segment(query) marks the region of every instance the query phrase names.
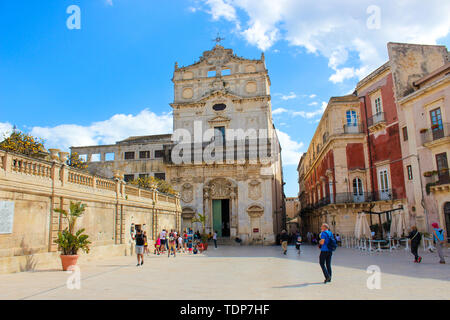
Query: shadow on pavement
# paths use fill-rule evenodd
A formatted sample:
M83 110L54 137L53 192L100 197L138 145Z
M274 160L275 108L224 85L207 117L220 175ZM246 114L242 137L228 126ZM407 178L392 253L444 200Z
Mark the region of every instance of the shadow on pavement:
M413 262L413 257L409 251L401 250L392 252L374 253L370 254L353 249L338 247L333 254L332 261L332 266L344 267L366 271L369 266L376 265L380 267L382 273L411 277L450 281L450 264L440 264L436 253L431 253L420 250L419 253L423 258L422 264L417 264ZM319 256L319 251L317 246L309 245L302 245L302 251L299 256L294 246L289 245L287 255L282 255L281 246L274 245L272 246L222 246L215 250L206 252L207 257L217 257L224 258L231 257L235 258L244 257L285 259L293 261L315 263L320 270L318 262ZM447 249L444 255L448 256Z
M298 288L307 287L313 285L324 285L324 283L322 282L316 282L314 283L307 283L291 285L282 286L274 287L271 288L275 288L282 289L285 288Z

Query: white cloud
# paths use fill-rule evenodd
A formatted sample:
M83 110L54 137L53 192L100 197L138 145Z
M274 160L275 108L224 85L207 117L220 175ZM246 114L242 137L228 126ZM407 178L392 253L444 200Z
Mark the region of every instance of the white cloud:
M325 110L327 106L327 104L326 102L322 102L322 104L320 108L316 110L311 112L301 111L292 112L292 115L295 116L300 116L304 118L309 119L313 118L317 116L321 116Z
M307 105L311 106L317 106L318 104L318 102L312 102Z
M297 96L294 92L290 92L289 95L283 95L282 94L281 99L286 101L287 100L293 99L297 98Z
M0 122L0 141L2 141L5 136L6 135L12 132L13 128L13 125L7 122L5 123Z
M306 48L308 52L319 54L327 58L329 67L335 72L329 80L336 83L352 78L361 78L387 61L387 42L401 42L431 44L436 44L437 40L448 35L450 30L450 20L447 15L450 10L450 1L434 0L425 1L419 0L398 1L380 0L375 3L380 9L380 28L374 29L367 23L373 18L373 13L366 10L374 4L374 0L342 0L338 2L334 0L322 0L318 6L306 0L204 0L215 20L223 18L236 24L237 27L244 26L240 34L251 44L263 50L267 50L279 40L286 40L291 45ZM237 16L236 11L241 10L244 14Z
M283 108L278 108L274 110L273 109L272 114L275 115L279 114L284 113L289 111Z
M288 134L277 129L277 133L280 143L282 151L281 150L282 161L283 165L298 165L298 163L302 154L301 150L304 146L303 142L297 142L293 140Z
M211 13L213 20L218 20L223 17L225 19L229 21L232 21L236 22L237 20L236 12L234 7L227 2L229 1L223 0L205 0L205 2L210 8L210 10L206 12Z
M46 148L58 148L64 150L68 150L70 146L85 146L103 144L113 144L117 141L124 139L130 136L142 135L161 134L171 133L173 129L172 114L164 114L158 115L146 109L136 115L128 114L117 114L106 120L92 123L86 126L82 126L74 124L64 124L53 127L33 127L30 132L33 135L44 139Z
M309 98L313 99L314 98L318 95L314 94L311 94L310 96L309 94Z

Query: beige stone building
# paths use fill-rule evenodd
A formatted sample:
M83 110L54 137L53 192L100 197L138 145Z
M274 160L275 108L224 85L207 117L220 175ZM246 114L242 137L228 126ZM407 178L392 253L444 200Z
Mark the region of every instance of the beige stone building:
M360 101L355 94L341 97L332 97L326 108L307 151L302 157L298 166L301 207L302 227L302 233L310 232L315 233L319 232L321 223L328 223L333 232L341 234L353 234L357 213L365 211L373 211L378 212L396 208L403 202L392 195L384 199L378 197L378 193L373 190L370 183L370 176L367 153L367 141L363 124L361 120ZM378 217L373 216L373 224L380 224ZM385 217L381 217L381 223L386 222Z
M433 221L448 229L450 217L448 158L450 148L448 123L449 119L449 55L445 46L434 46L397 43L388 43L389 60L358 83L353 94L345 97L331 98L319 124L306 154L300 159L298 170L303 227L305 231L318 232L321 222L328 222L336 233L353 234L356 212L385 212L379 216L370 216L370 224L384 225L384 236L388 233L393 212L400 213L407 231L412 225L417 225L420 231L428 232Z
M432 222L436 222L447 231L447 238L450 231L450 177L448 167L448 160L450 156L450 64L448 60L446 48L441 46L425 46L393 44L390 47L390 56L401 64L409 63L410 68L406 72L402 70L397 71L400 76L397 85L397 98L400 111L399 120L402 135L401 144L404 161L407 198L411 214L411 224L422 224L422 220L429 226Z
M100 176L112 178L115 171L120 171L124 176L124 181L130 181L141 177L150 176L160 179L165 180L164 149L164 145L171 143L171 134L130 137L124 140L115 143L117 144L96 146L71 147L71 153L77 152L81 158L88 162L88 170L92 173Z
M174 100L172 104L174 119L174 135L180 132L193 138L192 158L182 163L169 163L166 169L168 181L181 192L183 226L189 226L196 211L207 216L206 228L207 232L216 230L221 238L230 238L239 237L246 243L257 243L272 244L275 240L275 234L280 232L285 223L284 217L283 184L280 147L272 119L270 96L270 79L265 64L264 55L258 60L250 60L236 56L231 49L216 45L212 50L204 52L200 60L192 65L180 68L176 65L173 77L174 87ZM205 154L212 145L214 156L222 156L225 161L212 161L205 158ZM253 154L250 149L253 142L258 144L259 152L264 144L267 148L267 153ZM241 130L249 135L245 137L232 136ZM172 151L172 160L178 151L175 147Z
M300 203L298 197L286 197L285 201L286 205L286 213L287 227L287 231L289 234L294 233L301 230L299 229L300 223L300 215L299 217L300 209Z
M270 81L263 54L260 59L252 60L236 56L232 50L216 45L212 50L204 52L199 61L189 66L179 67L176 62L172 80L174 84L173 119L173 134L153 136L131 137L112 145L81 147L71 147L72 151L83 155L89 163L89 170L94 174L110 177L118 170L124 172L126 181L146 174L165 179L181 194L182 215L181 228L193 227L200 230L200 225L192 222L197 213L206 214L206 232L217 231L221 239L233 239L238 236L244 243L274 244L275 237L286 225L281 156L281 149L271 115Z

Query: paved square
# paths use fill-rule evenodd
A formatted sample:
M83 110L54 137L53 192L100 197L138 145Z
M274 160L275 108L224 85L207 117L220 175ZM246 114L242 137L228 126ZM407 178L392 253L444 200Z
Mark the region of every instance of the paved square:
M295 248L290 246L286 256L282 255L280 246L265 247L247 246L237 247L223 246L216 250L210 247L204 255L192 255L182 254L169 258L165 255L159 256L151 255L145 257L145 265L137 267L135 257L119 257L81 264L81 288L71 290L65 285L70 273L54 270L37 270L33 272L0 275L0 299L181 299L358 299L450 299L450 250L446 249L447 264L440 265L436 254L420 252L424 258L421 264L412 263L413 256L404 250L369 255L352 249L338 248L333 257L333 281L328 284L323 284L323 277L318 261L318 248L311 246L303 246L301 256L297 255ZM381 290L368 290L366 283L369 275L366 270L369 265L378 265L381 270Z

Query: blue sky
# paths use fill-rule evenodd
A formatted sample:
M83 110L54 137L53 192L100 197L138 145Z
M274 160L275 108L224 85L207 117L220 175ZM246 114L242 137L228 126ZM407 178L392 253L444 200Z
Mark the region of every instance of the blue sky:
M325 0L318 7L314 1L294 0L179 0L161 1L139 0L60 0L51 2L14 0L1 0L0 5L0 134L9 130L15 125L22 130L44 138L47 146L66 149L71 145L83 145L111 143L131 135L169 133L172 127L170 102L174 99L171 79L175 61L182 66L196 62L203 51L211 49L214 44L211 40L220 32L225 47L232 48L237 55L249 58L258 58L264 50L271 81L272 107L283 150L286 196L296 196L298 191L296 165L301 154L307 147L329 97L350 93L359 79L387 60L386 42L391 41L449 45L449 21L450 3L434 0L425 2L413 0L407 2L352 0L335 1ZM81 12L81 29L68 30L66 22L70 15L65 11L69 5L79 5Z

